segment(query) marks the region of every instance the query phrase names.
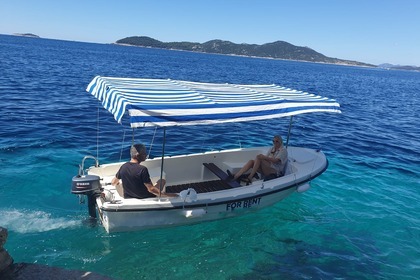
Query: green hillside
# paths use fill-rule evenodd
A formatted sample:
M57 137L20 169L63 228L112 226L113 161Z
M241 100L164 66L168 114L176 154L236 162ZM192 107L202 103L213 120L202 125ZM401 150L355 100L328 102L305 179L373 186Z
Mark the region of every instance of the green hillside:
M261 45L253 44L237 44L229 41L217 40L212 40L204 43L188 42L164 42L145 36L134 36L118 40L116 43L136 46L180 50L198 52L231 55L237 55L258 57L293 60L302 61L352 65L376 67L375 65L368 64L360 62L340 59L328 57L308 47L302 47L294 45L284 41L278 41Z

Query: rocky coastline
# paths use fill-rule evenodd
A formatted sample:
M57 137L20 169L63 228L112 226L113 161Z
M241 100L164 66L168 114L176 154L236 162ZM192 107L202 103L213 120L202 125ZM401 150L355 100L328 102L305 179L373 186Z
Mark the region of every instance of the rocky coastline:
M83 279L90 280L112 280L113 278L108 277L92 272L87 271L69 270L61 268L44 265L25 263L14 263L13 259L4 247L8 236L8 231L6 228L0 227L0 279L9 280L30 280L34 279L41 280L64 279L69 280Z

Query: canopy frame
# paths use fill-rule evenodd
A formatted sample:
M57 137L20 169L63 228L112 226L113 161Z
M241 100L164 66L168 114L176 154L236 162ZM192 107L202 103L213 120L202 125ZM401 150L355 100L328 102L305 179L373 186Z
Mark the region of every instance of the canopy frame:
M97 98L105 109L114 115L115 120L120 123L127 110L130 116L130 127L158 126L207 125L223 123L262 120L292 116L307 113L324 112L341 113L339 103L332 99L275 85L249 85L214 83L204 83L165 79L114 78L97 76L88 84L87 91Z

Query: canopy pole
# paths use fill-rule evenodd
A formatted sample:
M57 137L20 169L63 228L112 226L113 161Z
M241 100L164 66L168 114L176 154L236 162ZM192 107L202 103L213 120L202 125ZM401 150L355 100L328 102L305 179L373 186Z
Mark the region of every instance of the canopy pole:
M98 106L100 106L98 103L97 112L97 138L96 155L96 159L100 160L99 159L99 142L100 126L100 107Z
M292 124L293 116L293 114L290 118L290 120L289 124L287 137L286 144L286 149L288 146L290 137Z
M163 134L162 152L161 165L160 183L159 186L159 199L160 201L162 190L162 183L161 183L163 178L163 174L164 160L165 151L166 135L166 127L164 127Z

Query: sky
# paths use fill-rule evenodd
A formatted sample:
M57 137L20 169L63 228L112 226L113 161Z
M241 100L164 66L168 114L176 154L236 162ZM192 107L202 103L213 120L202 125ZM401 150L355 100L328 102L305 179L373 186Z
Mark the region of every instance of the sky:
M215 39L227 40L236 43L262 44L277 41L285 41L298 46L305 46L330 57L369 63L377 65L383 63L420 66L420 0L0 0L0 34L32 33L44 38L97 43L113 43L120 39L131 36L148 36L163 42L185 41L202 43Z

